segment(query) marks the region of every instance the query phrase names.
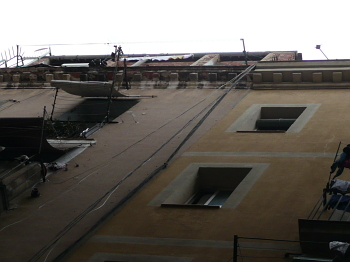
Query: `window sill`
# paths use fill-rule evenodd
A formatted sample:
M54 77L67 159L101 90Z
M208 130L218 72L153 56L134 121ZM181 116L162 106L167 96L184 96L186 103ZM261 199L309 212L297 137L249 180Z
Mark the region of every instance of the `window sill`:
M238 133L286 133L286 131L284 130L251 130L253 131L248 130L246 131L235 131Z
M191 208L204 208L213 209L217 209L223 207L220 205L205 205L189 204L161 204L162 207L174 207Z

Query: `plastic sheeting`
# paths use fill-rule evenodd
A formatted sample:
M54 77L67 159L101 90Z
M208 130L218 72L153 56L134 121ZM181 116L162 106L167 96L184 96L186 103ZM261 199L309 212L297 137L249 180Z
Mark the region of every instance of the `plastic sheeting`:
M79 81L57 80L51 80L51 87L56 87L61 89L68 93L79 96L84 97L109 97L110 95L113 97L124 97L126 96L115 89L113 89L111 94L112 83L107 82L89 81Z
M185 59L190 58L194 56L193 54L183 54L185 55L180 55L162 56L151 56L137 57L133 57L121 58L121 60L131 61L144 60L161 61L165 61L173 59L173 60L178 59Z

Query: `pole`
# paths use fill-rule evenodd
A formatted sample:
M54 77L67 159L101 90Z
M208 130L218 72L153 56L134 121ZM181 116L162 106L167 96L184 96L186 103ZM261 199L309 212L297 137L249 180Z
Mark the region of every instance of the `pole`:
M329 60L327 56L325 54L321 49L321 45L316 45L316 49L319 49L324 56L325 56L327 60Z
M129 86L129 85L127 77L127 66L126 59L124 59L124 68L123 75L123 79L125 83L127 91L130 87Z
M40 142L39 151L39 155L40 157L42 146L42 144L44 132L45 118L46 110L46 106L44 106L43 113L43 119L42 126L41 135Z
M41 134L39 150L39 156L41 168L41 173L43 178L43 182L46 182L45 175L46 177L46 172L44 170L44 166L41 154L43 138L44 134L45 119L46 111L46 106L44 106L43 114L43 118Z
M19 47L17 44L16 48L17 46L17 53L16 58L17 62L17 66L18 68L18 64L19 52Z
M234 239L233 254L233 262L238 262L238 235L234 235Z
M341 145L342 142L340 141L338 145L337 151L334 157L333 164L336 160L338 155L339 149ZM327 189L329 189L330 182L332 173L330 171L330 173L327 185L326 186Z
M52 121L52 119L53 115L56 102L58 92L58 88L56 88L56 91L53 105L51 106L53 106L52 109L51 116L50 117L50 121Z
M243 47L244 51L243 51L245 58L245 64L248 65L247 60L247 53L246 52L244 39L241 39L243 43Z
M110 89L110 93L108 102L106 115L105 119L107 124L109 122L109 118L110 108L112 101L112 93L115 86L116 81L116 77L118 70L118 65L120 56L124 53L123 52L121 46L117 47L118 46L114 46L117 55L116 64L115 68L113 81Z

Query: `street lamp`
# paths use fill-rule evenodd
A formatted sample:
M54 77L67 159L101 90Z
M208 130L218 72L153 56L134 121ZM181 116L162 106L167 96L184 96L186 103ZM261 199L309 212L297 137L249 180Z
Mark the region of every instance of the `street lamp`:
M322 53L327 59L328 61L329 59L328 58L321 49L321 45L316 45L316 49L319 49Z
M247 60L247 56L246 52L245 47L244 39L239 39L243 42L243 46L244 50L243 52L245 56L245 64L248 65Z

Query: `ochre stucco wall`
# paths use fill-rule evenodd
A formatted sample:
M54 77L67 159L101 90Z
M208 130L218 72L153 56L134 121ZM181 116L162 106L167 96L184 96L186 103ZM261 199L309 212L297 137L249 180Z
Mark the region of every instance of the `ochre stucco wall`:
M350 101L350 90L273 90L269 91L252 91L208 132L186 152L234 152L242 153L249 152L262 153L256 156L182 156L176 160L154 179L97 231L95 235L126 236L150 238L193 239L207 240L232 241L234 235L253 237L298 240L298 219L307 217L319 198L328 180L330 166L340 141L346 144L350 142L350 113L350 104L345 101ZM206 209L192 208L151 206L148 204L180 173L190 164L195 162L224 163L267 163L269 166L249 191L237 208ZM299 133L243 133L225 132L232 123L237 119L253 104L314 104L322 104L313 116ZM196 248L178 246L170 246L148 245L146 240L145 245L86 243L67 261L85 261L96 252L168 255L182 257L194 257L193 261L228 261L232 256L232 249ZM295 157L271 156L264 156L263 152L282 153L295 153ZM298 156L298 153L317 153L326 156L310 157ZM350 171L345 170L342 179L350 181Z

